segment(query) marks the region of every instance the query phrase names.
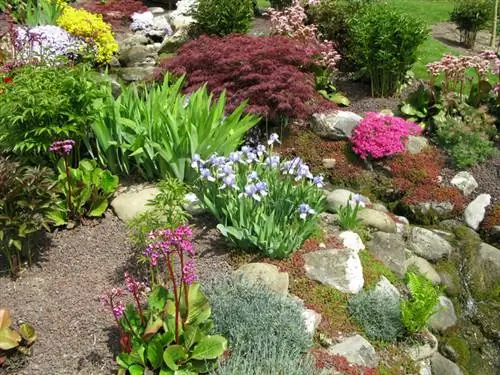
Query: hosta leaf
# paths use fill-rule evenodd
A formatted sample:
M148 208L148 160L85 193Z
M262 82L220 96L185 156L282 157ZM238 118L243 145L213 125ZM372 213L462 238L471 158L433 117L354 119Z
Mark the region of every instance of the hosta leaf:
M227 341L224 337L220 336L204 336L194 348L191 354L191 358L200 360L211 359L215 359L222 355L227 348Z
M177 362L183 361L188 357L183 346L179 345L172 345L167 347L163 353L163 359L165 363L170 369L175 371L179 369Z

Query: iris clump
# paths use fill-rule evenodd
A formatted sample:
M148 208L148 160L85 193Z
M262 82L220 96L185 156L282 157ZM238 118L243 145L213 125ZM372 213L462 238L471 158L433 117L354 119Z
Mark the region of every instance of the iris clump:
M307 165L299 157L289 161L281 160L280 156L272 151L273 143L279 142L277 135L272 134L268 142L269 149L262 145L253 148L245 146L239 151L233 152L227 157L214 154L207 160L202 160L199 155L194 155L191 166L199 173L195 191L199 199L219 221L218 227L221 233L244 250L257 249L267 256L274 258L286 258L302 244L316 229L319 214L323 211L324 196L321 189L323 185L323 177L313 175Z

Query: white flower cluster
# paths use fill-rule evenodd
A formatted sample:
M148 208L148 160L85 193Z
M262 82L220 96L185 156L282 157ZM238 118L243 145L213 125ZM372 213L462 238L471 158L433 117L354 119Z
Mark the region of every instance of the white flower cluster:
M130 28L134 31L142 30L146 30L152 27L153 25L154 16L152 12L148 11L147 12L141 13L136 13L138 12L133 13L131 17L132 21Z

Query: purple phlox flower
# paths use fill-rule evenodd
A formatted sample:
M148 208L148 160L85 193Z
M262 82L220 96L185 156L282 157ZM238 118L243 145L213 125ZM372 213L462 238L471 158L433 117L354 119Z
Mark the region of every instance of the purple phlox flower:
M278 155L272 155L268 157L267 157L265 161L266 165L272 168L276 168L279 166L280 160L280 156Z
M358 194L356 194L350 198L348 202L348 203L351 207L355 207L358 206L362 208L363 208L366 206L365 199L362 195Z
M322 175L317 175L319 176L314 176L312 180L313 184L315 184L318 188L322 188L324 185L324 176Z
M56 141L52 143L48 150L62 156L70 154L75 144L75 141L71 139L67 139L67 140Z
M312 215L316 213L316 211L309 206L309 205L305 203L301 203L298 208L299 213L299 217L303 220L305 220L307 216L308 215Z
M210 170L206 168L200 168L200 175L202 178L212 182L216 181L215 180L215 179L211 174Z
M255 171L253 171L249 173L247 177L248 182L250 182L258 179L258 173Z
M236 179L234 174L231 174L224 176L222 180L224 184L218 189L233 188L237 190L238 188L236 184Z
M272 145L276 142L277 143L282 143L279 141L279 137L277 133L272 133L269 138L267 142L268 145Z
M247 152L246 155L246 160L247 164L251 164L253 162L257 160L257 154L253 152Z
M260 157L266 153L266 147L264 145L260 144L258 146L257 144L256 151L257 155Z
M192 260L188 260L190 261L187 261L183 268L182 273L183 281L188 285L190 285L198 280L198 277L196 273L196 266L194 261Z
M197 153L193 155L192 160L191 167L197 169L201 167L205 164L205 161L202 160L199 154L197 154Z
M309 167L305 164L300 164L297 171L297 175L295 179L297 181L302 180L300 179L305 178L312 179L313 177L312 173L310 171Z
M298 156L290 161L285 162L282 168L282 170L284 174L294 174L296 168L298 168L302 163L302 161Z

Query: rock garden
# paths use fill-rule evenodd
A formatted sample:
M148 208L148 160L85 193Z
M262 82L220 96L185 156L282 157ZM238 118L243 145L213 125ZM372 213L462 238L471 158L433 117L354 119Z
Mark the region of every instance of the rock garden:
M483 0L393 0L386 2L374 0L157 0L7 0L0 2L0 374L261 375L362 374L491 375L500 373L500 75L500 58L490 28L497 17L494 2Z

